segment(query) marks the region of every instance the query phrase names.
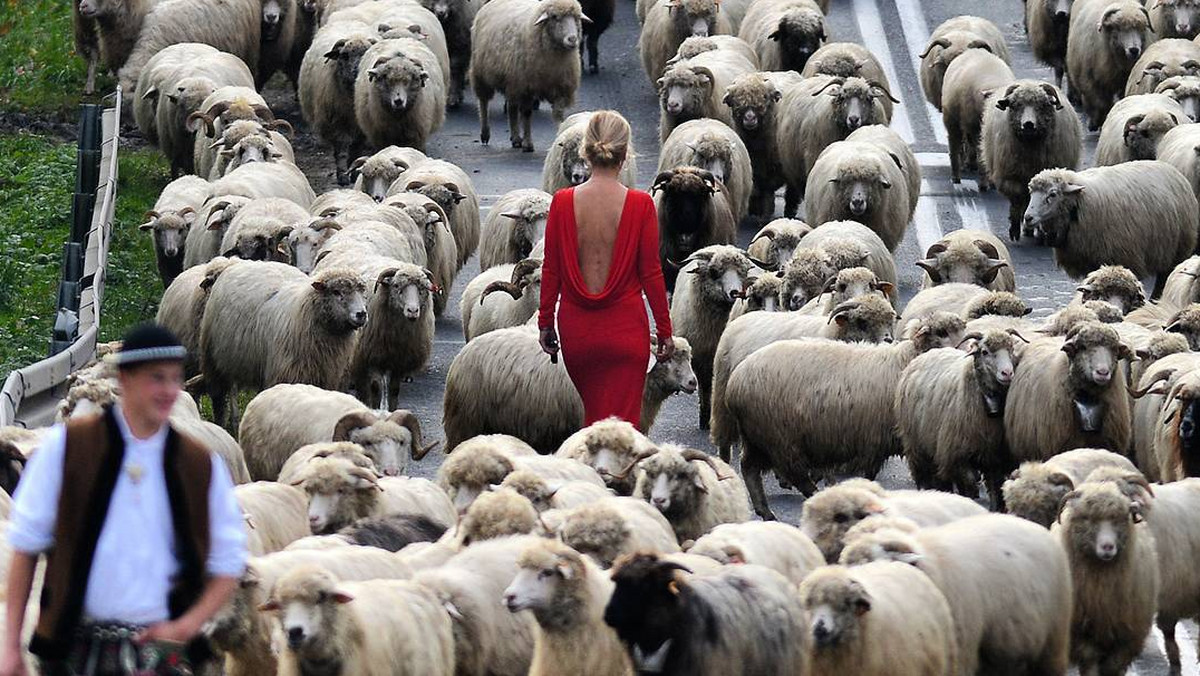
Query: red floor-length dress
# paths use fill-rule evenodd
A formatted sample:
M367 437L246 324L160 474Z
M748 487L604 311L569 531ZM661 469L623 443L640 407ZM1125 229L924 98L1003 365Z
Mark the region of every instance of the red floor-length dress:
M652 198L646 192L627 190L607 280L600 293L589 293L579 265L578 236L574 205L574 188L567 188L554 195L547 221L538 328L555 326L555 305L561 299L556 318L563 362L584 403L585 425L615 415L639 427L643 391L649 360L649 323L642 296L644 290L654 316L657 334L661 339L672 335L665 286L659 258L659 241L656 211Z

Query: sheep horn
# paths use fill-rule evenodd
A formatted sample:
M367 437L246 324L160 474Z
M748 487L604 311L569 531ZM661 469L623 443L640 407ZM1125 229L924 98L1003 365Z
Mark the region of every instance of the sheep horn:
M651 192L652 194L657 191L665 189L666 185L670 183L674 176L674 171L665 171L659 173L656 177L652 185Z
M257 117L268 122L273 121L276 119L269 107L264 104L255 104L251 107Z
M523 287L529 283L524 280L525 277L537 270L541 267L541 260L526 258L517 262L514 266L512 274L511 283L518 286Z
M161 214L154 210L149 210L144 214L144 218L151 219L156 219L161 218Z
M353 431L360 428L369 427L375 423L377 419L375 415L366 411L353 411L342 416L338 421L333 432L331 441L350 441L350 436Z
M320 232L331 229L334 230L342 230L343 226L337 221L332 218L326 217L315 220L308 226L315 231Z
M764 270L773 271L778 269L778 265L772 265L765 261L756 258L747 254L747 258L756 266Z
M1050 99L1056 110L1061 110L1063 106L1057 90L1054 86L1048 83L1042 83L1040 86Z
M379 476L370 469L355 465L347 468L348 473L355 478L362 479L370 483L371 487L377 490L383 490L378 483Z
M1008 334L1013 336L1026 343L1031 342L1023 336L1018 330L1014 328L1007 329Z
M410 454L413 461L420 461L441 442L435 441L422 447L422 435L418 418L410 409L400 409L390 414L387 419L409 430L411 437L411 445Z
M491 283L485 288L480 298L480 305L482 305L487 296L493 292L498 291L503 291L509 294L515 300L519 300L522 295L522 289L515 283L499 280Z
M623 480L627 478L629 474L635 467L641 461L652 456L658 452L658 447L651 447L635 453L632 461L624 468L619 472L611 475L612 479Z
M925 258L930 259L936 258L937 255L946 251L949 248L945 242L936 242L929 247L925 255Z
M399 270L399 268L394 267L388 268L382 271L378 276L375 283L375 290L378 291L379 287L390 282L390 281Z
M281 129L287 132L283 134L283 136L288 137L294 135L294 127L287 120L277 119L272 119L263 126L272 131L280 132Z
M886 86L876 81L870 81L869 84L873 94L884 96L894 103L900 103L900 101L893 96ZM878 94L876 94L876 90L878 90Z
M999 259L1000 257L999 253L996 247L991 243L981 239L975 239L972 243L990 259Z
M220 101L212 105L206 112L207 117L214 119L222 115L230 106L230 102L226 101Z
M681 454L687 461L697 461L704 462L709 465L717 476L719 480L724 481L734 478L736 475L722 472L722 468L718 465L716 459L704 452L694 449L682 449Z
M768 238L766 239L772 240L776 237L778 233L774 228L769 227L763 229L754 239L751 243L763 238Z
M981 340L983 337L982 333L978 332L972 332L965 335L962 339L956 346L956 348L961 347L966 343L971 340Z
M944 49L951 47L951 42L946 38L939 38L939 39L932 41L919 56L919 58L924 59L932 51L934 47L940 47Z
M831 87L836 85L839 86L843 84L846 78L837 77L832 79L818 90L811 95L814 97L818 96Z
M858 301L854 300L850 300L842 303L835 307L831 313L827 321L827 324L831 323L839 316L843 315L859 307Z
M1163 391L1152 392L1156 385L1162 382L1167 381L1175 374L1176 369L1164 369L1153 376L1144 388L1136 389L1131 387L1127 388L1130 395L1136 399L1152 393L1157 394L1163 394Z
M196 131L197 127L194 123L198 120L203 122L205 129L205 135L210 138L215 136L214 120L213 116L207 114L199 111L195 111L188 116L185 123L185 127L192 131Z

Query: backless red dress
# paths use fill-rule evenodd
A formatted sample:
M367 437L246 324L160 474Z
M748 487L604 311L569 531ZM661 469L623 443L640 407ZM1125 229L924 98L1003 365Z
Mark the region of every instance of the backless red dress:
M664 281L659 258L659 238L655 203L647 193L631 189L627 191L606 283L597 295L589 292L580 271L573 187L555 193L547 219L538 327L542 329L555 326L556 302L558 334L565 367L584 403L585 426L613 415L640 427L641 404L649 357L649 324L642 293L648 298L659 338L672 336Z

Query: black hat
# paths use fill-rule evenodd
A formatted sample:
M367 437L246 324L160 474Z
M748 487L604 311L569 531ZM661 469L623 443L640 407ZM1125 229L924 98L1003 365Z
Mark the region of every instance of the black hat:
M115 355L115 363L120 369L138 364L157 361L182 361L186 356L186 350L175 335L166 328L154 323L142 323L130 329L123 339L121 348Z

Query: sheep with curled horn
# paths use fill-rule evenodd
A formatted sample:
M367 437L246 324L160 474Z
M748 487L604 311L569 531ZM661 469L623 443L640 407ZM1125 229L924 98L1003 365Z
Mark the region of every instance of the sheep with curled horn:
M994 291L1015 291L1015 275L1010 254L1002 242L988 231L965 229L952 232L929 247L923 259L917 261L916 265L925 271L923 289L946 283L962 283L979 285Z
M814 229L806 223L795 219L780 218L773 220L765 225L755 234L747 248L748 254L759 261L764 261L759 267L771 271L781 271L792 257L803 238Z
M540 300L541 270L541 260L529 258L514 264L499 265L486 270L468 283L460 303L460 308L465 339L469 341L490 331L521 325L527 322L536 314Z
M1156 93L1165 94L1176 100L1183 108L1190 121L1195 122L1200 121L1200 77L1193 76L1178 76L1169 78L1158 84L1154 91Z
M750 520L749 497L745 485L729 464L704 452L671 444L665 444L641 450L625 472L636 471L638 477L632 496L649 503L663 514L671 524L679 541L695 540L719 524L744 522Z
M957 16L946 21L934 29L926 48L921 54L920 80L926 99L940 111L942 106L941 98L945 73L952 62L967 50L973 48L986 48L1006 62L1011 61L1004 35L993 22L977 16Z

